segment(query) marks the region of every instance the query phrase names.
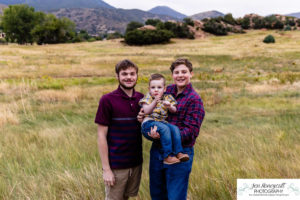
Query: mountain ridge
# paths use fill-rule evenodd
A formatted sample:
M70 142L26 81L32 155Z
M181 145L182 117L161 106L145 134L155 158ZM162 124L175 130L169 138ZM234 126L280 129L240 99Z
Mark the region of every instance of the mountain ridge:
M202 20L206 18L213 18L221 16L224 16L224 14L218 11L214 10L210 11L208 11L199 13L189 16L191 18L195 20Z
M298 13L293 13L287 14L284 16L290 16L295 17L300 19L300 12L296 12Z
M178 19L182 19L188 16L186 15L181 13L167 6L157 6L151 9L147 11L154 14L167 15Z
M114 8L114 7L101 0L0 0L0 4L10 5L19 4L28 4L28 5L33 7L37 10L43 11L56 10L63 8Z
M87 30L91 34L104 33L110 31L117 31L123 33L125 32L128 22L135 21L143 23L148 19L152 19L154 18L159 19L163 21L172 20L177 20L174 18L169 16L153 14L148 12L137 9L118 9L96 8L92 9L88 8L74 8L72 9L61 9L56 11L50 12L60 18L62 17L66 17L74 21L76 25L78 30Z

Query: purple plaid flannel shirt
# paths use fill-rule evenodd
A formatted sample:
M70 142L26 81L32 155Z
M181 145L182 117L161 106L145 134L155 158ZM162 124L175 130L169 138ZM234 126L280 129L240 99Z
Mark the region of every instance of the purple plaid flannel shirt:
M205 114L203 103L200 97L196 91L195 91L190 83L186 87L184 91L177 96L177 88L175 84L170 85L167 87L166 94L170 94L176 99L177 103L177 113L169 113L168 122L177 126L180 130L182 142L182 147L190 147L194 146L196 138L199 135L200 127L204 118Z

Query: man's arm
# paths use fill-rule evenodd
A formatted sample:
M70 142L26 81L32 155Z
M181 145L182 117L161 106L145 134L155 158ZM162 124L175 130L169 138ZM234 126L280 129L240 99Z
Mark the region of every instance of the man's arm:
M187 105L187 113L183 122L184 126L185 127L180 129L182 140L183 143L187 142L188 143L192 140L194 140L199 134L200 128L205 115L205 113L202 101L200 99L196 99L189 102L189 105Z
M112 186L115 184L115 178L113 173L110 167L109 160L107 138L108 126L100 125L98 125L98 148L101 160L103 172L103 178L105 185Z

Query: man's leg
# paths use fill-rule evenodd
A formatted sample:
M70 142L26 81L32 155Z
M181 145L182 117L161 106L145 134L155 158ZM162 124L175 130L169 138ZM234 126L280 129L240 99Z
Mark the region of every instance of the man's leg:
M129 172L129 177L127 183L126 189L124 195L124 200L129 199L127 198L137 196L139 189L141 177L142 171L142 164L136 167L131 168Z
M152 145L150 153L149 173L150 181L150 191L151 199L154 200L168 200L167 193L166 185L165 172L163 161L163 155L161 150L157 146L156 148L154 143Z
M123 200L128 179L129 171L129 169L125 169L115 170L113 168L112 172L113 171L116 180L114 186L105 186L105 191L106 195L105 200Z
M188 187L189 177L192 167L194 151L193 148L183 148L183 152L188 154L190 159L186 162L182 162L177 164L166 166L165 172L166 176L166 180L168 197L169 200L183 200L187 198L187 193Z

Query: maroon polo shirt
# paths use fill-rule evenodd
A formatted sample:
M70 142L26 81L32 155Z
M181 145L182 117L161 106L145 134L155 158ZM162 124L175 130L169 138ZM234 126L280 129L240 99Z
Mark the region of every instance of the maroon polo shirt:
M143 94L139 93L134 90L132 97L129 97L119 86L117 90L102 96L100 100L98 109L95 120L95 123L103 125L108 127L107 139L109 156L109 161L111 169L124 169L134 167L142 163L142 139L141 135L140 124L137 120L137 116L140 109L138 103L141 98L143 98Z

